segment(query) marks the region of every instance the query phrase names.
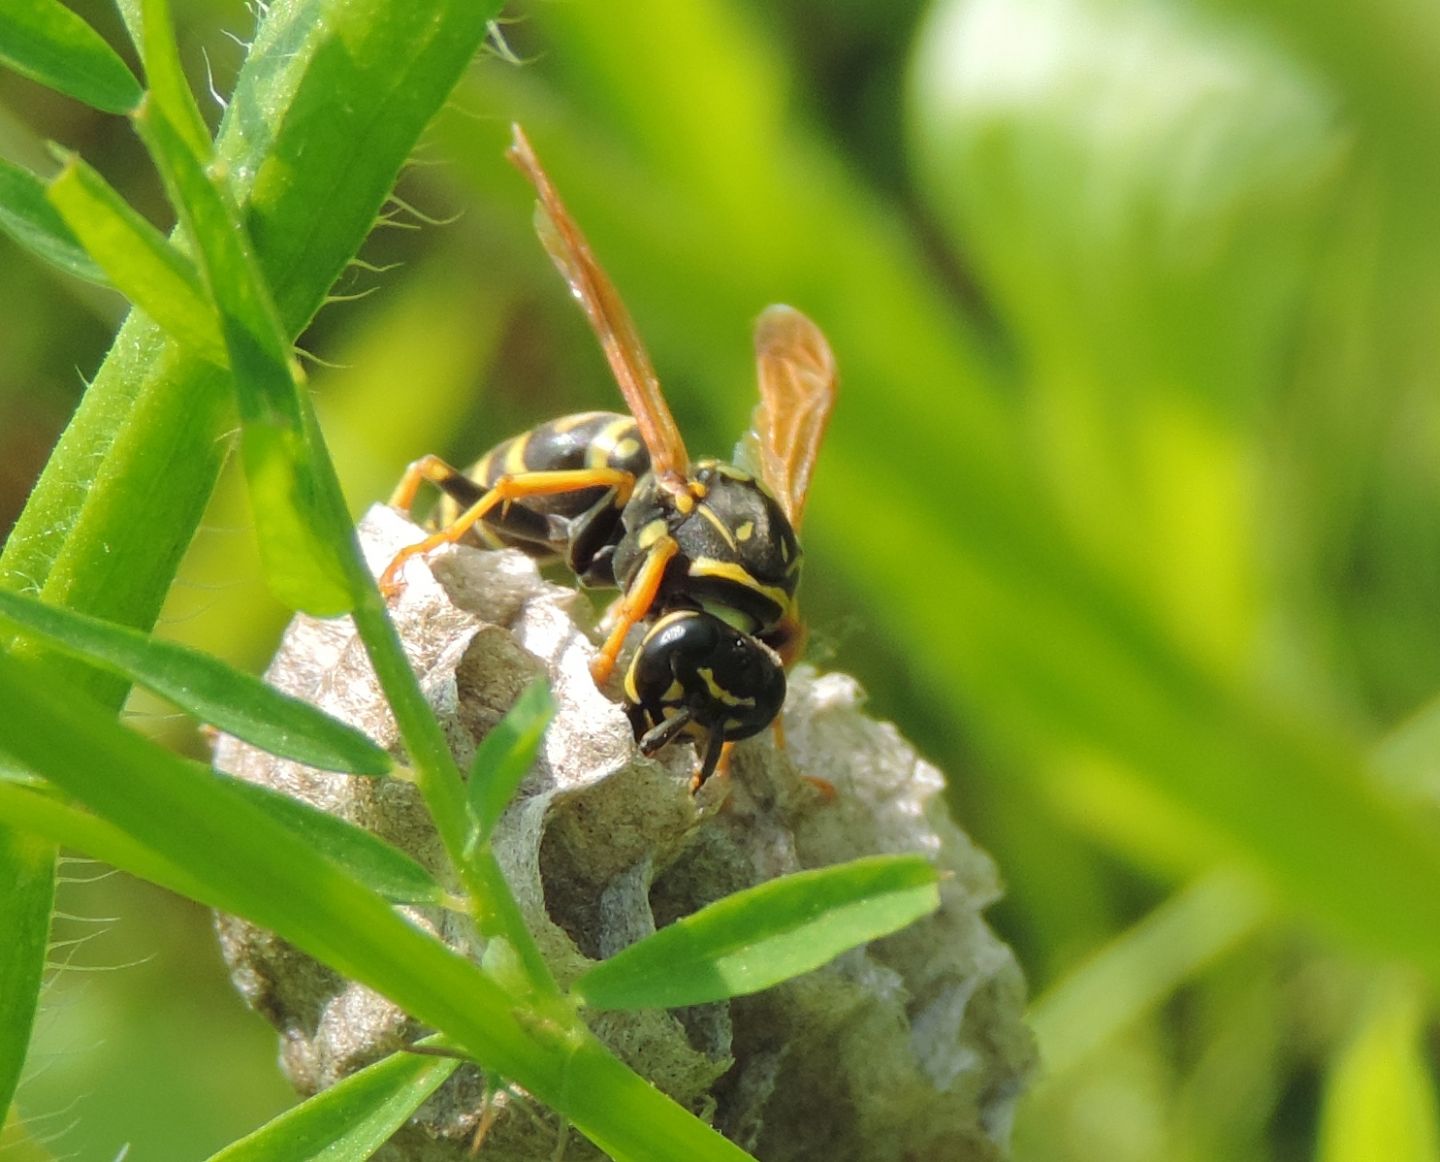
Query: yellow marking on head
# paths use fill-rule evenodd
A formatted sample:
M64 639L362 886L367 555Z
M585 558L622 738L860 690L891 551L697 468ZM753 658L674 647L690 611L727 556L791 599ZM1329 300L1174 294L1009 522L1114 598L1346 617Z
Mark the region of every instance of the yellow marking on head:
M639 705L641 701L635 684L636 658L626 670L623 682L623 690L628 701L634 705Z
M718 701L728 706L754 706L756 700L752 697L739 697L719 685L714 678L713 671L709 668L697 668L697 672L704 682L711 695Z
M525 454L531 437L531 433L526 433L513 439L505 450L502 468L503 474L514 475L522 474L530 470L525 461Z
M619 440L612 451L617 460L628 460L637 455L641 448L640 442L633 437L628 436Z
M637 536L637 544L643 550L648 550L668 533L668 525L664 518L657 518L642 527Z
M661 696L661 701L668 702L680 702L685 696L686 692L682 683L676 678Z
M737 540L742 542L747 541L753 536L755 530L754 521L746 521L735 529L735 536Z

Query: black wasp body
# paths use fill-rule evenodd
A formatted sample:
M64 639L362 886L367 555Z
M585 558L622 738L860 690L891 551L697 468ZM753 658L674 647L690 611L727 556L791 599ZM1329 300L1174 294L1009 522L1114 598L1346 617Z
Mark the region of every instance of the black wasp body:
M439 545L469 539L494 547L516 547L541 560L561 560L586 586L615 587L622 593L607 614L608 634L590 669L599 683L611 676L631 628L645 627L623 681L627 712L645 754L681 737L695 740L702 756L696 786L714 772L725 744L758 733L777 718L785 698L785 668L797 653L801 627L794 606L802 556L796 530L835 390L834 358L817 327L792 307L774 306L763 312L755 334L761 398L752 439L756 474L718 460L690 461L630 318L517 126L510 155L538 192L537 226L542 242L586 311L632 413L591 412L559 418L499 444L464 474L431 455L412 464L390 502L408 511L422 482L430 481L446 495L438 532L397 555L380 579L383 590L396 589L404 562Z
M441 522L448 525L485 496L501 477L601 467L620 471L635 481L649 474L650 460L633 417L605 412L590 412L560 418L506 440L491 450L466 472L436 481L449 502L441 508ZM620 536L620 520L626 499L624 487L593 486L517 500L490 511L472 530L478 543L492 548L515 547L542 562L563 562L584 584L601 587L616 585L612 556Z

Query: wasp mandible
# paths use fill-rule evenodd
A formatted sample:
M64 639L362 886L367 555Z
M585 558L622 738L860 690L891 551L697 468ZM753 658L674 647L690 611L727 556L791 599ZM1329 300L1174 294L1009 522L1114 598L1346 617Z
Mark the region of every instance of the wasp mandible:
M714 772L726 744L756 734L776 720L786 696L785 669L798 658L804 640L795 600L801 565L799 528L817 455L837 392L834 355L819 328L793 307L774 305L762 312L754 332L760 401L741 453L752 472L716 459L691 460L629 313L552 184L518 124L507 155L537 190L536 227L540 240L586 313L631 414L592 412L556 419L497 445L465 473L432 455L411 463L389 503L408 514L423 481L441 489L451 509L434 535L401 551L381 576L381 589L392 593L408 559L469 536L490 547L515 547L543 561L562 561L586 587L614 587L621 591L602 623L609 631L590 668L598 684L609 679L632 628L646 628L624 674L624 702L641 750L648 756L677 738L694 741L701 760L692 785L698 787Z

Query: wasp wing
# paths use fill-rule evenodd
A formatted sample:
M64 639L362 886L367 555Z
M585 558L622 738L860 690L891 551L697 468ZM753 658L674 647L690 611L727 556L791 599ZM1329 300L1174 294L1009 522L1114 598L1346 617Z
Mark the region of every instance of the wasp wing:
M807 316L786 305L771 305L757 319L755 338L760 401L755 413L752 435L746 446L747 458L757 461L760 477L778 501L795 528L799 528L815 463L837 393L837 370L833 354L822 332Z
M594 256L584 236L563 203L520 126L513 125L513 141L507 155L537 190L536 229L541 241L589 319L650 454L652 469L659 481L676 488L687 475L689 461L681 434L665 401L652 364L618 292Z

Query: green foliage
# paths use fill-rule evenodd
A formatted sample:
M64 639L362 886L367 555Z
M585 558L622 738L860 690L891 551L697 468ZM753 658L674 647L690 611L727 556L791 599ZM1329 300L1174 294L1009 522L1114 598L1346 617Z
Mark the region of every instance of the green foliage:
M54 846L43 838L27 831L0 827L0 876L8 887L0 896L0 930L9 934L0 952L0 1098L7 1106L18 1084L32 1029L35 999L40 990L47 949L50 916L54 902Z
M56 0L11 0L0 14L0 62L26 76L106 112L119 113L130 109L140 99L140 88L124 62L84 20Z
M78 277L103 284L105 277L99 266L90 256L46 197L46 186L37 176L18 166L0 159L0 227L18 243L45 260Z
M386 775L393 765L385 751L367 737L307 703L280 693L264 682L197 651L18 595L0 591L0 623L20 627L37 639L76 658L97 663L166 698L208 724L272 753L323 769L371 775Z
M544 732L556 710L547 683L538 679L524 691L506 718L483 739L473 759L467 783L467 789L474 830L471 844L487 841L496 823L534 763Z
M751 994L822 965L848 949L894 932L940 906L936 873L930 863L920 856L874 856L830 867L791 874L736 893L666 926L588 970L572 987L573 994L585 1005L601 1009L680 1007Z
M181 74L165 4L151 0L126 15L156 87L131 116L179 218L179 247L161 237L96 171L72 158L46 193L65 225L44 217L21 170L11 216L54 257L81 247L160 327L133 354L150 371L177 355L187 372L196 359L227 372L241 422L241 453L269 586L285 604L321 617L350 612L410 751L414 775L467 896L453 902L417 863L378 839L311 807L178 759L112 721L103 699L120 692L86 677L78 693L60 694L62 657L138 682L257 745L327 766L384 774L388 758L351 731L272 693L217 660L80 612L88 603L55 585L58 557L47 560L21 527L7 552L15 577L77 610L9 595L0 610L27 643L0 654L0 696L11 715L0 734L9 781L0 783L0 809L25 840L6 855L25 884L42 884L48 906L51 842L61 842L265 927L334 968L388 996L495 1075L521 1083L616 1157L744 1157L738 1149L630 1072L595 1039L556 988L489 849L488 833L531 764L553 707L544 688L531 689L481 754L467 812L459 775L357 548L334 471L289 346L294 327L258 236L276 244L258 210L275 191L264 177L286 161L284 134L266 143L256 187L232 180L224 165L205 166L211 147ZM450 1070L407 1063L378 1068L225 1153L293 1157L295 1133L329 1157L368 1157ZM802 917L793 901L779 912L791 941L820 932L821 960L919 913L894 900L893 878L846 870L848 889L813 895ZM414 33L412 50L462 63L453 38L436 47L437 22L413 23L385 4L347 5L332 26L289 25L299 12L316 19L326 5L301 3L267 12L262 30L300 27L315 44L314 59L287 43L284 66L299 60L329 83L338 78L326 54L347 33ZM22 988L6 1012L5 1097L13 1088L35 998L45 921L28 889L18 895L12 918L21 936L6 963L7 977ZM483 966L466 961L391 909L393 903L459 904L496 951ZM68 479L65 494L42 482L26 514L59 509L62 552L96 534L80 524L86 499ZM97 404L71 425L75 440L111 440L127 433L152 451L165 439ZM763 955L765 980L772 983L820 962L813 957ZM147 624L156 593L140 591L125 617ZM395 145L421 122L386 109ZM28 41L10 28L11 56L33 71ZM475 39L486 26L473 15L455 22ZM747 992L758 986L753 966L730 986ZM159 397L173 409L175 380L164 375ZM731 920L724 953L741 957Z
M1421 1044L1424 1034L1423 1004L1409 981L1393 979L1375 993L1362 1012L1352 1039L1337 1056L1327 1086L1318 1155L1321 1162L1355 1162L1376 1157L1431 1162L1440 1157L1435 1084Z
M47 186L46 197L72 236L104 273L105 278L184 347L219 367L226 367L227 357L214 314L193 263L141 216L93 168L71 155L59 175Z
M381 1146L459 1065L458 1060L404 1054L400 1052L371 1065L299 1105L247 1137L213 1155L209 1162L286 1162L315 1159L331 1162L368 1157Z
M451 225L372 241L376 261L406 259L372 302L323 314L307 343L352 368L314 379L340 472L359 504L423 450L467 459L514 430L567 410L616 406L604 369L532 241L527 194L498 159L509 120L523 119L637 316L692 448L725 451L752 403L746 329L765 302L791 301L819 319L838 350L844 390L810 501L804 602L818 639L952 774L966 823L997 856L1010 896L997 916L1030 970L1049 1074L1018 1123L1017 1154L1027 1160L1429 1157L1436 1141L1428 990L1438 976L1433 714L1389 734L1440 689L1436 307L1440 18L1411 4L940 0L925 7L646 0L632 5L533 5L506 33L526 68L478 67L437 124L406 199L468 212ZM216 156L288 342L308 323L374 219L398 167L474 44L415 4L276 4L231 94ZM48 600L148 630L214 482L235 415L223 372L138 318L125 326L0 559L8 585L40 587ZM208 545L220 592L176 596L174 633L253 666L276 619L242 577L251 548ZM185 872L97 816L24 787L0 783L4 817L160 878ZM75 273L98 276L26 168L0 167L0 226ZM153 99L194 155L201 155L152 2L138 35ZM44 382L36 368L75 366L67 331L50 351L5 344L0 384ZM69 294L38 281L8 301L53 305L30 337L75 314ZM221 42L213 17L181 11L193 44ZM123 684L55 667L117 706ZM491 389L481 411L460 402L479 383ZM134 102L122 78L111 105Z

